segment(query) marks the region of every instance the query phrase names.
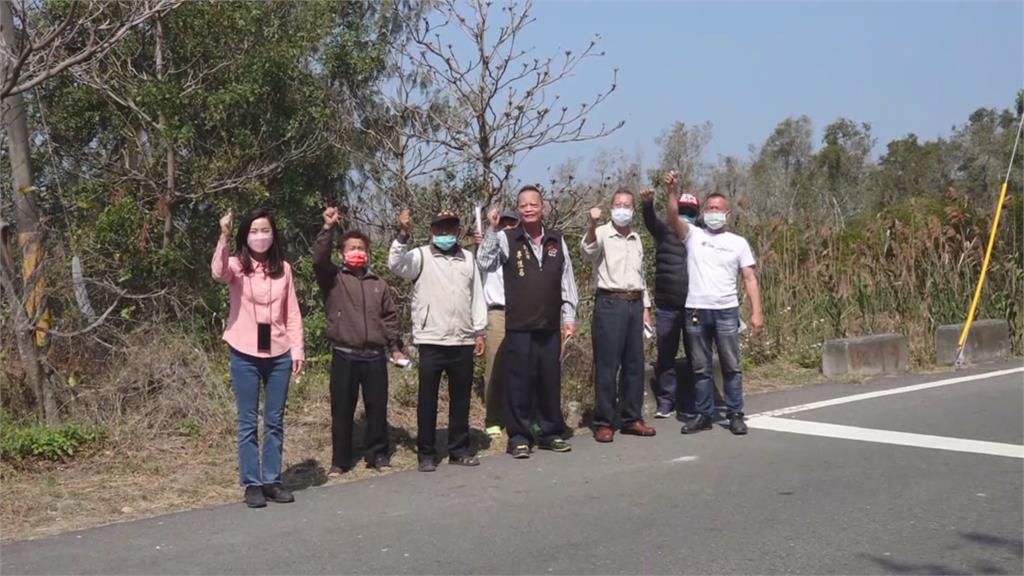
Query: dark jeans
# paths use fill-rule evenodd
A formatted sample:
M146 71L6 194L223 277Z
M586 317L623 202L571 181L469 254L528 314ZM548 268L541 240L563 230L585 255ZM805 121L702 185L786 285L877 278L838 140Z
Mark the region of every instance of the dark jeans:
M532 446L535 442L531 424L537 424L540 430L536 442L545 445L564 434L565 426L561 411L561 372L560 368L561 336L559 330L540 330L536 331L506 331L503 350L505 365L508 369L505 384L504 420L509 438L507 449L523 444Z
M683 336L686 315L684 310L656 309L657 357L655 369L655 378L651 386L657 400L658 412L667 413L677 410L682 414L690 415L695 414L694 382L693 371L689 361L692 357L688 339ZM676 358L681 340L685 353L685 360Z
M373 359L364 359L333 349L330 382L332 449L332 466L345 470L351 469L353 462L353 418L361 386L366 418L365 450L367 463L372 463L377 455L387 456L389 452L387 413L388 390L387 361L383 355Z
M642 419L644 380L643 319L643 304L641 300L628 301L599 295L596 299L593 316L592 340L595 369L595 389L596 397L593 423L594 427L626 427Z
M473 455L470 445L469 424L470 399L474 367L474 345L458 345L452 346L424 344L418 346L420 358L419 367L419 384L417 414L417 447L419 460L436 459L436 431L439 387L443 372L448 378L449 404L448 449L449 458Z
M695 380L696 412L714 418L715 414L712 343L717 350L723 377L723 392L728 414L743 414L742 373L740 362L739 327L739 308L717 310L694 309L686 308L686 335L690 345L691 359Z
M284 432L283 422L292 366L291 352L272 358L251 356L231 349L230 372L237 405L237 435L240 481L243 486L256 486L281 482L281 477ZM259 403L261 386L266 389L262 459L261 463L258 430Z

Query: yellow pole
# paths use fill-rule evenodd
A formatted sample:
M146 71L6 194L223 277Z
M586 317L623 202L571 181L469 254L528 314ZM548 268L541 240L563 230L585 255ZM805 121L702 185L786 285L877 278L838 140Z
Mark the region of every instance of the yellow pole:
M991 258L997 234L999 223L1007 192L1008 180L1002 184L1000 195L995 214L979 280L966 321L958 342L958 348L956 362L960 366L963 362L963 351L979 304Z

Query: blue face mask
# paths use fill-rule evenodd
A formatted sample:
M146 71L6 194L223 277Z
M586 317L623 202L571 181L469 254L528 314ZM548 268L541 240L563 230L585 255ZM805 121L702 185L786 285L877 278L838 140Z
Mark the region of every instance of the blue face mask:
M696 219L693 215L685 214L680 216L682 217L681 218L687 222L688 224L695 225L696 221Z
M433 244L439 249L443 251L448 251L457 243L457 239L455 235L449 235L433 235L432 240Z

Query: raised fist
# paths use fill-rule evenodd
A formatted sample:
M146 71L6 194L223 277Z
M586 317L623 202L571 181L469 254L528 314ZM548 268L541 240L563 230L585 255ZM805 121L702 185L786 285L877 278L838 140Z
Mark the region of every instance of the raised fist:
M664 184L669 188L675 188L678 184L679 176L675 169L667 173L664 177Z
M342 221L342 213L337 207L327 207L323 213L324 229L329 229Z
M410 210L407 208L402 210L398 217L398 225L401 232L407 233L411 230L412 224L412 219Z
M641 200L645 202L649 201L653 198L654 192L654 188L646 188L640 192L640 196Z
M497 231L498 229L501 215L501 211L497 207L493 207L488 211L487 216L488 220L493 230Z
M220 219L219 223L222 234L226 236L230 234L233 223L233 211L229 209L227 213Z
M589 215L592 222L597 223L601 219L602 213L602 209L599 207L594 207L589 210Z

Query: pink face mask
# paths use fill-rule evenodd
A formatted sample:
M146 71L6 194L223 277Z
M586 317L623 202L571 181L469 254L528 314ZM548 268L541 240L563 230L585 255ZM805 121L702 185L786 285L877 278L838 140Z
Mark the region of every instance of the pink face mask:
M258 254L262 254L269 250L273 243L273 234L262 233L260 234L250 234L247 239L247 244L251 252Z

